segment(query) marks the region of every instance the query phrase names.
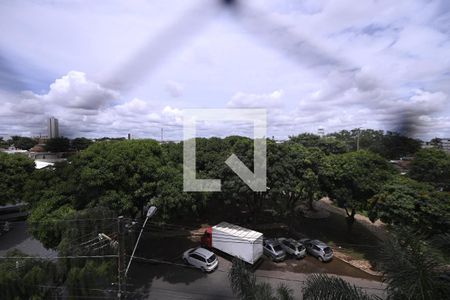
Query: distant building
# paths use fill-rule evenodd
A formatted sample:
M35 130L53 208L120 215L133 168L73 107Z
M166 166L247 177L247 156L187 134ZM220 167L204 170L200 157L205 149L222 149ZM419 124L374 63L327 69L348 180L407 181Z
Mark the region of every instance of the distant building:
M450 138L441 138L443 139L439 139L439 143L438 144L430 142L422 142L422 148L432 148L436 147L440 148L445 151L450 153Z
M29 152L26 150L17 149L14 145L9 146L7 149L0 149L0 151L8 154L25 154Z
M59 126L58 119L51 117L48 122L48 138L55 138L59 137Z
M325 135L325 131L324 128L320 127L318 130L318 132L317 132L320 137L323 137Z
M450 152L450 138L445 138L447 139L441 139L441 143L442 149L448 152Z
M433 146L431 142L423 141L422 144L421 148L427 149L429 148L433 148Z

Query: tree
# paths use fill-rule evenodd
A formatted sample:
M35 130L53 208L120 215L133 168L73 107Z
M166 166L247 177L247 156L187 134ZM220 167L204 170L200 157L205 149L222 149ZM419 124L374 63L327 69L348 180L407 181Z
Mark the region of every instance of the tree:
M70 148L70 141L68 138L62 137L58 137L56 138L52 138L48 140L45 147L47 151L52 152L67 152Z
M283 284L279 285L275 292L268 282L258 283L256 280L256 276L248 269L243 261L235 258L233 261L232 266L228 274L228 277L230 281L233 292L235 294L242 300L292 300L294 299L292 290Z
M163 166L158 171L158 180L155 193L157 195L152 199L151 204L157 206L161 211L160 216L165 221L175 218L179 219L186 215L195 214L206 204L206 196L202 193L191 193L183 192L183 171L181 167Z
M8 148L9 145L8 145L7 141L4 140L3 137L0 137L0 148Z
M269 198L275 201L275 207L285 216L290 218L294 216L298 205L302 203L307 204L310 209L313 209L313 202L322 195L319 184L319 171L321 162L324 157L323 152L317 148L306 148L301 145L290 143L280 144L270 143L268 149L268 172Z
M349 230L352 228L357 210L366 210L369 199L377 193L388 180L390 180L395 172L388 162L378 155L367 151L359 151L336 155L332 155L328 157L321 171L321 179L322 187L332 199L336 200L339 206L345 208Z
M92 140L82 137L80 138L76 138L71 141L71 148L77 151L80 151L85 149L90 146L93 142Z
M0 262L0 299L29 299L40 300L51 299L55 294L55 290L50 287L59 283L58 273L56 264L48 260L20 258L28 255L15 250L7 254L8 259L5 259Z
M158 170L161 166L162 152L158 142L150 140L136 140L126 141L98 142L71 158L71 164L66 166L73 184L70 194L74 198L73 205L75 209L81 209L86 207L99 205L107 207L121 214L134 217L139 213L144 215L144 207L155 194L158 177Z
M337 139L333 136L320 137L320 136L308 133L305 133L289 137L288 143L299 144L307 148L318 148L327 154L336 154L348 152L351 147L341 140Z
M9 146L13 145L17 148L19 149L28 150L37 144L37 142L35 139L27 137L16 136L12 136L8 141Z
M449 154L442 150L434 148L430 148L428 149L423 149L418 152L415 157L411 164L411 168L408 175L413 179L431 184L437 188L441 188L446 191L450 191L450 154Z
M382 299L376 296L367 294L359 288L338 277L334 276L330 276L325 274L316 274L308 276L308 277L302 292L303 292L303 300L333 300L337 299L356 300L369 300Z
M405 156L411 156L421 149L421 141L419 140L404 136L398 133L388 131L384 137L382 142L383 150L379 154L388 159L398 159Z
M403 177L398 177L393 180L385 184L379 192L370 199L369 204L369 217L373 221L379 218L386 223L401 226L410 226L416 230L428 235L448 232L450 229L450 196L448 193L435 191L431 185L417 182L411 179Z
M24 194L24 187L29 177L35 169L33 160L21 155L12 155L0 152L0 205L20 202L25 200L23 196Z
M378 154L387 159L398 159L401 157L414 155L421 147L421 141L404 136L398 133L389 131L385 133L382 130L362 129L357 128L350 131L346 130L329 134L328 137L333 137L346 145L349 151L356 151L359 143L359 150L368 150Z
M443 279L441 275L445 269L445 264L439 260L432 249L424 242L420 235L410 230L401 229L397 231L394 237L385 242L381 256L381 268L384 274L384 279L388 286L387 291L391 299L415 299L426 300L443 299L447 298L450 293L450 284Z

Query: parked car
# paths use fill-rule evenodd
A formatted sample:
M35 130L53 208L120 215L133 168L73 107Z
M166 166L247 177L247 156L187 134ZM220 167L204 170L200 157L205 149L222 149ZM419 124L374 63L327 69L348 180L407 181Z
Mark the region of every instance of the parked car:
M333 257L333 253L332 249L328 245L321 241L317 240L301 239L299 242L303 244L306 248L306 251L311 255L317 258L321 261L323 262L330 261Z
M218 260L216 255L212 252L206 249L201 247L193 248L188 250L183 253L183 260L184 262L202 270L204 272L211 272L218 267Z
M295 257L298 259L303 258L306 256L306 249L304 245L297 241L291 238L279 238L278 240L281 246L282 246L286 253Z
M272 261L279 262L284 260L286 256L286 253L280 243L275 239L265 239L263 242L263 251L266 256L272 259Z

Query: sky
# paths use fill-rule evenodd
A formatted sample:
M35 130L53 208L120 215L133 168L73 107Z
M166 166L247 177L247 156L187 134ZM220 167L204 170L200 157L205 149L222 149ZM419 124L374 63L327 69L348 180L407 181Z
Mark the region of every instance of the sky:
M183 108L266 108L268 117L267 135L281 140L303 132L317 133L320 127L328 133L344 129L363 128L397 130L405 118L413 121L415 131L409 132L417 138L450 137L450 2L446 0L360 0L274 0L270 1L156 0L101 1L95 0L5 0L0 2L0 136L22 135L35 136L47 134L47 120L51 115L59 119L61 134L67 137L124 137L129 133L136 138L159 138L163 127L164 139L178 140L182 138ZM252 135L252 123L212 122L199 123L197 134L201 136Z

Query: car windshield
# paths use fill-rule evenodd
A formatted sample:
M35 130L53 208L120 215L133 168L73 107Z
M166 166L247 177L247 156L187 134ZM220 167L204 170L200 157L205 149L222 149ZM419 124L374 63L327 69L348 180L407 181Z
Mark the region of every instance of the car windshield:
M324 247L324 251L327 255L328 254L332 253L332 249L330 247L326 247L325 249Z
M207 260L208 263L212 263L213 262L217 259L215 254L214 254L210 256Z
M297 248L298 251L301 251L305 249L306 248L302 245L298 245Z
M279 252L282 251L282 247L279 245L274 245L273 248L275 252Z

